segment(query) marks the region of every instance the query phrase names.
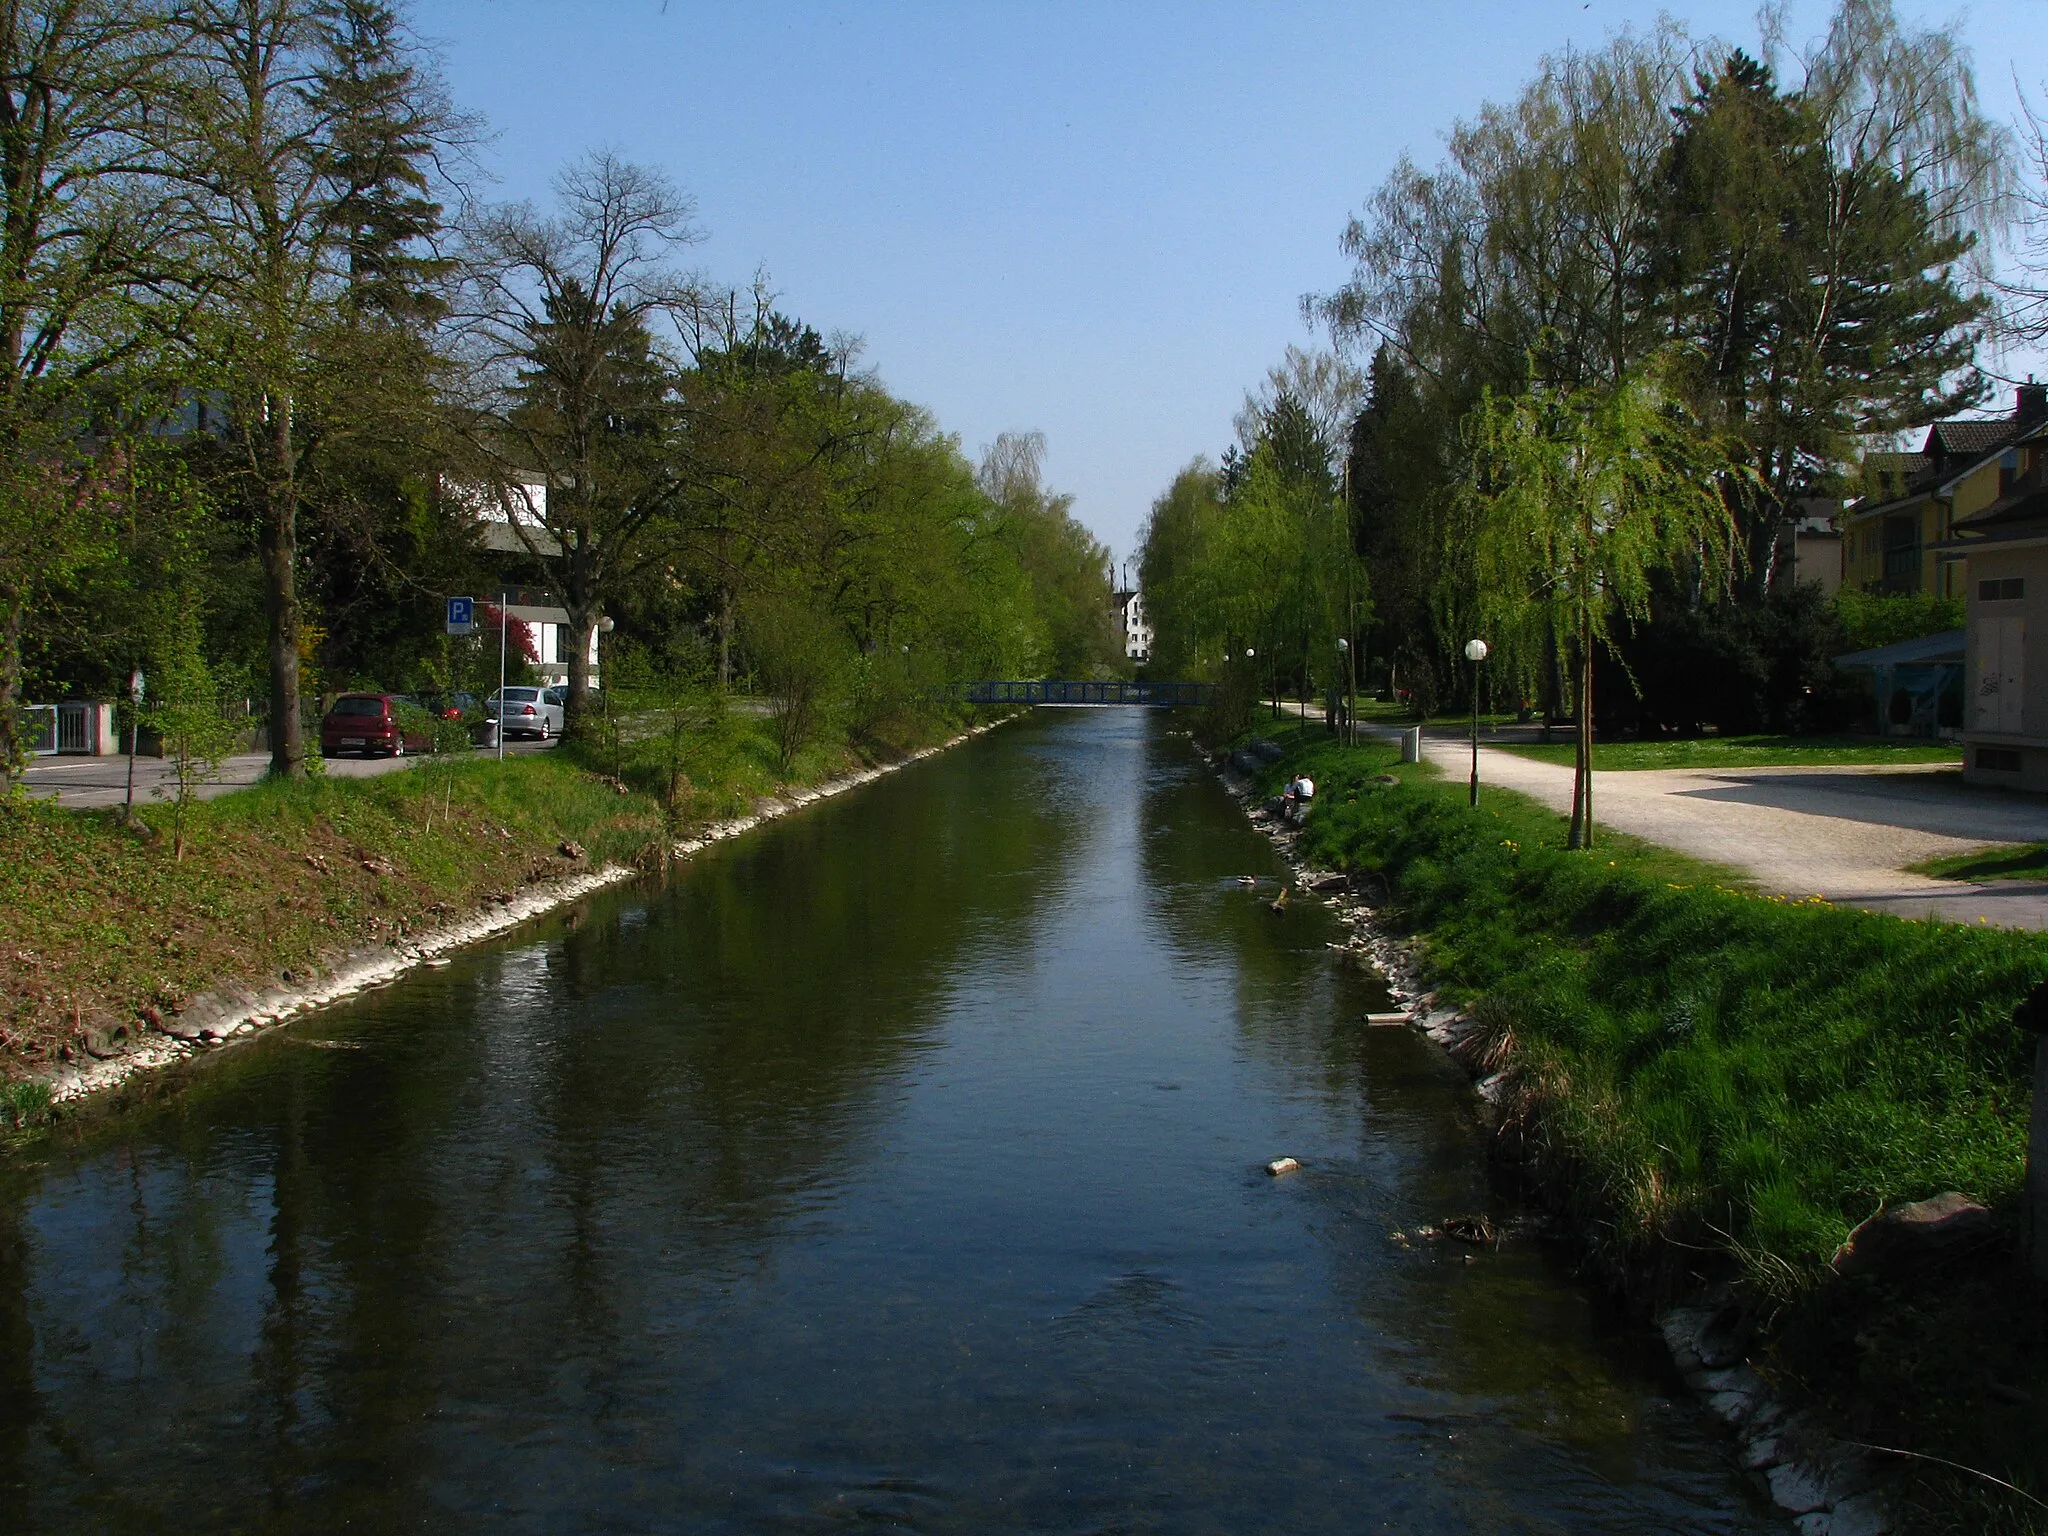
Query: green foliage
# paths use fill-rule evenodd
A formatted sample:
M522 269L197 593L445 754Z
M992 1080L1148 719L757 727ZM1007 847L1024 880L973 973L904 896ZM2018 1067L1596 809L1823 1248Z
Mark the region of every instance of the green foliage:
M842 702L842 690L850 661L846 639L826 614L801 594L773 591L755 595L746 610L743 630L757 688L767 696L775 725L779 768L787 774L794 766L801 751L829 729Z
M21 1130L39 1125L47 1119L51 1102L51 1091L47 1082L35 1080L0 1083L0 1116L4 1116L8 1129Z
M1849 650L1860 651L1963 628L1967 619L1964 600L1931 593L1876 594L1859 592L1846 587L1836 593L1833 604L1842 625Z
M1596 647L1609 644L1616 624L1648 616L1656 578L1683 571L1711 591L1736 562L1736 529L1719 486L1729 476L1724 445L1689 414L1667 383L1681 359L1665 357L1611 386L1562 391L1534 382L1516 396L1484 395L1469 420L1474 464L1468 495L1475 529L1476 626L1498 649L1488 662L1510 680L1531 683L1547 657L1568 657L1578 680L1578 741L1571 838L1574 848L1592 845L1591 759Z

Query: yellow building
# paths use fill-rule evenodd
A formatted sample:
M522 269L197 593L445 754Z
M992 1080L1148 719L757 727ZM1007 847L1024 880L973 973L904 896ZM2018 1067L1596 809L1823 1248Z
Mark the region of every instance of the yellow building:
M1869 454L1864 467L1874 493L1843 513L1843 586L1870 592L1964 596L1966 579L1953 542L1956 524L1988 509L2035 467L2036 456L2048 451L2048 385L2028 384L2018 388L2014 413L2003 419L1947 421L1930 426L1920 454Z

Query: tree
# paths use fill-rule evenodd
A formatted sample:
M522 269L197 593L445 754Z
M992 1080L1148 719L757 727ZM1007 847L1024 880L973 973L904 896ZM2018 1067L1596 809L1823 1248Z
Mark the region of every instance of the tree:
M292 777L304 773L304 746L299 712L301 643L300 520L309 500L309 470L323 444L392 387L414 401L417 378L395 365L392 330L352 323L404 285L394 256L418 231L379 212L403 204L416 225L422 213L393 190L419 186L436 151L459 141L464 130L429 76L385 66L395 47L395 26L383 8L346 0L192 0L175 107L175 164L194 232L196 280L206 300L191 334L207 391L226 403L222 479L255 528L265 595L271 772Z
M1645 295L1703 362L1698 387L1743 447L1750 494L1736 505L1759 595L1771 589L1780 523L1800 498L1828 492L1856 453L1858 434L1891 432L1954 414L1982 399L1983 383L1970 366L1990 300L1961 270L1977 239L1960 220L1979 205L1962 194L1996 176L1998 132L1974 113L1967 67L1939 34L1902 38L1885 7L1848 6L1838 17L1827 48L1809 63L1803 92L1780 92L1769 68L1736 51L1714 75L1700 74L1664 157L1653 214L1658 259L1645 274ZM1886 123L1908 103L1948 129L1915 145L1903 123Z
M1592 847L1593 672L1596 649L1610 640L1616 622L1646 617L1656 575L1684 568L1708 589L1727 578L1738 558L1734 521L1717 485L1725 464L1724 447L1688 415L1667 382L1672 365L1627 375L1618 384L1567 390L1535 383L1514 396L1486 396L1472 419L1473 476L1468 493L1475 511L1477 587L1480 613L1499 638L1518 643L1523 666L1546 645L1569 659L1576 679L1577 729L1570 847Z
M661 543L687 487L678 441L677 357L657 346L656 326L674 336L676 323L694 305L694 289L668 265L675 252L698 238L693 203L662 174L598 151L569 166L555 180L559 212L546 218L524 203L483 210L466 231L465 250L470 265L461 324L475 383L468 435L482 476L532 561L546 573L567 613L568 686L564 735L577 736L589 701L589 643L606 604L666 553ZM520 486L536 473L546 489L530 506Z
M120 469L107 461L113 434L82 429L120 425L98 387L114 371L138 361L157 332L151 303L167 282L173 227L145 117L177 40L174 8L132 0L0 0L0 465L0 730L0 788L18 771L23 745L17 734L24 624L31 609L107 551L114 527L105 487Z
M978 486L995 508L997 530L1029 582L1030 607L1040 627L1041 661L1046 676L1088 678L1122 665L1114 629L1108 550L1071 514L1072 497L1047 490L1041 477L1046 442L1039 432L1003 433L985 450L977 475Z

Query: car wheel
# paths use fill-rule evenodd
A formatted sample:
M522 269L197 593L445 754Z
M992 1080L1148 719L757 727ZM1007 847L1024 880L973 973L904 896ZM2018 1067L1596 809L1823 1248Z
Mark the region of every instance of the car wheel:
M544 716L541 720L537 735L539 740L545 742L551 737L551 722Z

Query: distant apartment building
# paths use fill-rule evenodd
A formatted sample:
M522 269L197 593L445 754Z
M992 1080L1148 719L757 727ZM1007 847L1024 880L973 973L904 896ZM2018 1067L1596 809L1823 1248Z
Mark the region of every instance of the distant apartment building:
M1113 593L1117 629L1126 657L1132 661L1148 661L1153 637L1151 629L1144 619L1141 593L1135 589L1119 589Z

